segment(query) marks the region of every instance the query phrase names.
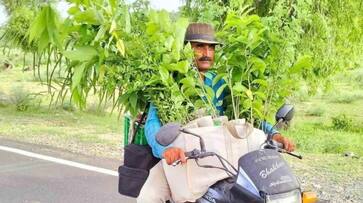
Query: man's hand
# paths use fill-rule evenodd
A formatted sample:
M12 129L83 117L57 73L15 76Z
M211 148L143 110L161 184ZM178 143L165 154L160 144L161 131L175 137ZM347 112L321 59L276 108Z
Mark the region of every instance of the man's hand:
M167 164L171 165L173 163L178 160L180 160L182 164L186 163L186 158L183 150L179 148L175 147L170 147L165 150L163 154L163 158L166 160Z
M291 152L295 150L295 144L287 138L282 136L281 134L277 133L276 135L275 133L272 139L282 144L283 144L283 148L289 152Z

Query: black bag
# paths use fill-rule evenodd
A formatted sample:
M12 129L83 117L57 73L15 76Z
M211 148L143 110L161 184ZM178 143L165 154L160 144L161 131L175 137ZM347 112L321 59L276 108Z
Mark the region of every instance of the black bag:
M124 148L124 164L120 166L118 170L119 174L119 181L118 190L120 194L136 198L139 194L141 189L145 182L149 174L149 170L161 160L153 156L151 148L147 145L140 145L134 144L135 132L134 134L131 143ZM146 115L146 109L137 126L135 133L141 125Z

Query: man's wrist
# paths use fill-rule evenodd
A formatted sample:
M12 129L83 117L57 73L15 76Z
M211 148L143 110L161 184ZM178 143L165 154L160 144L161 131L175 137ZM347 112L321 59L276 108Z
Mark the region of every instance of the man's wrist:
M273 140L278 141L282 139L284 137L278 132L274 132L276 133L273 133L271 137L272 137Z

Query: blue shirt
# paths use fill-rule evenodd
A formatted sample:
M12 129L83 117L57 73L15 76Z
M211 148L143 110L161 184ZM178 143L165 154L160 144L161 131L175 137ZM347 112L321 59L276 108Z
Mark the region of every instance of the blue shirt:
M155 157L162 158L163 153L167 147L160 145L156 140L156 135L162 125L162 124L158 116L156 107L151 103L148 113L144 131L148 144L152 148L152 152ZM213 86L213 80L216 74L211 72L206 72L204 80L204 84L212 88L215 93L225 82L224 80L220 80ZM219 115L223 115L224 109L222 105L224 99L226 95L226 91L223 91L219 97L213 98L213 103L217 110ZM277 132L270 124L266 122L262 122L260 128L266 133L270 133L274 134Z

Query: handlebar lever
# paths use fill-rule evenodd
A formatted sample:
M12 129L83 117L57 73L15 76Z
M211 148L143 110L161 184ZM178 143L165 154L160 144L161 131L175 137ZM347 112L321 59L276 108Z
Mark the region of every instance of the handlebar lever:
M285 153L300 159L304 158L302 156L291 152L289 152L283 149L279 149L278 151L282 153Z
M216 154L212 152L201 152L201 151L197 149L193 149L195 150L189 152L185 152L186 160L190 159L194 159L203 158L210 156L214 156ZM181 160L179 159L172 163L172 166L176 166L180 164L181 162Z

